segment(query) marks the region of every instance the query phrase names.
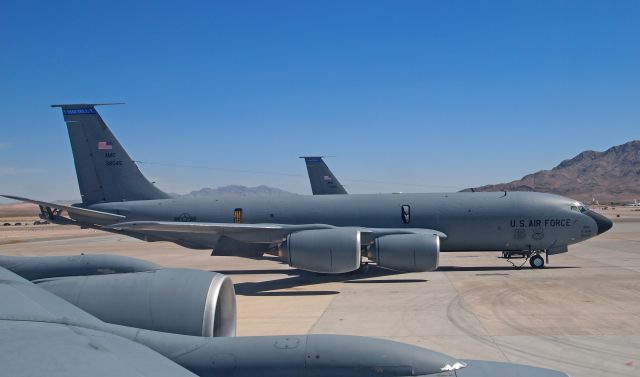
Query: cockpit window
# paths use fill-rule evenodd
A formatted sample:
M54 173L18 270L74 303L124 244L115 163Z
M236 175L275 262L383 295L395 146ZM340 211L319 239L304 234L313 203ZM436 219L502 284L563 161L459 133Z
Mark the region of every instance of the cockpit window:
M580 203L577 203L571 206L571 210L582 213L586 212L588 209L584 205Z

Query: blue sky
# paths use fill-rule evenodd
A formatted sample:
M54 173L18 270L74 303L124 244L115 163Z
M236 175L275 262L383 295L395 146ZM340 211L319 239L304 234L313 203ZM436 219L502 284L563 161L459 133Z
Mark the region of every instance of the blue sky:
M79 197L66 130L60 111L49 107L52 103L122 101L128 104L98 109L133 159L171 164L201 166L209 169L143 164L140 169L166 191L181 192L229 184L265 184L300 193L310 193L303 163L297 156L319 154L337 156L327 161L351 193L452 191L466 187L513 180L534 171L550 168L586 149L602 150L640 137L640 1L284 1L172 2L10 1L0 2L0 192L46 199L71 199Z

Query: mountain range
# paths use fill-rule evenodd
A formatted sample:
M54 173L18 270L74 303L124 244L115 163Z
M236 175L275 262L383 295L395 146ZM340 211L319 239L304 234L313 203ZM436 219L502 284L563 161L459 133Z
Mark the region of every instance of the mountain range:
M469 188L461 191L535 191L553 193L569 197L590 203L594 200L601 203L629 202L640 197L640 139L612 147L602 152L587 150L570 159L563 161L558 165L550 170L542 170L525 176L521 179L506 183L492 184L479 187Z
M175 197L190 198L203 198L215 196L217 197L222 196L234 197L241 196L269 196L298 195L278 188L262 185L254 187L250 187L239 185L228 185L215 188L204 188L185 194L174 194L176 193L169 194Z
M627 202L631 202L635 199L640 199L640 139L610 148L603 152L587 150L570 159L565 160L550 170L543 170L527 175L520 179L506 183L492 184L466 189L461 191L534 191L554 193L590 203L594 200L603 204ZM195 198L200 198L225 196L229 197L248 196L292 196L299 195L281 189L264 185L253 187L238 185L230 185L214 188L204 188L185 194L170 193L172 197ZM16 204L3 205L15 213L30 212L37 213L37 206L27 206L28 208L13 208ZM65 203L79 202L68 199Z

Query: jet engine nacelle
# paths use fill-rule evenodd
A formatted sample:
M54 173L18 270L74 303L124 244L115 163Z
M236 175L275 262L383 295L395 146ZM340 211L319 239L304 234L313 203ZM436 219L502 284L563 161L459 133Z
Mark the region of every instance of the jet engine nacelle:
M309 271L321 273L344 273L356 270L360 267L361 259L361 239L360 230L353 228L332 228L330 229L307 230L290 234L283 248L282 259L294 267Z
M437 235L429 234L399 234L384 236L377 238L368 252L368 258L375 261L379 266L396 270L411 272L431 271L438 268L440 247L440 239Z
M68 301L105 322L115 324L177 334L211 337L216 336L234 336L236 329L236 302L233 284L229 277L216 273L198 270L168 268L151 271L119 274L65 277L35 281L39 286Z

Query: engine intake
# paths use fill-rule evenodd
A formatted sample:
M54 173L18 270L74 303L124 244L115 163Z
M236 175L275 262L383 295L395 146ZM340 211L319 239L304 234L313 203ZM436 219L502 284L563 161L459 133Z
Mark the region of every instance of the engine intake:
M384 236L377 238L368 252L368 258L376 262L379 266L401 271L412 272L432 271L438 268L440 247L440 239L437 235L429 234L399 234Z
M166 268L152 271L120 274L63 277L36 281L39 286L66 300L102 320L109 323L178 334L210 337L225 336L234 336L236 331L236 302L233 284L230 278L221 274L198 270Z
M291 266L309 271L321 273L344 273L356 270L360 267L361 259L361 237L359 229L349 228L333 228L329 229L307 230L293 233L288 236L281 258Z

